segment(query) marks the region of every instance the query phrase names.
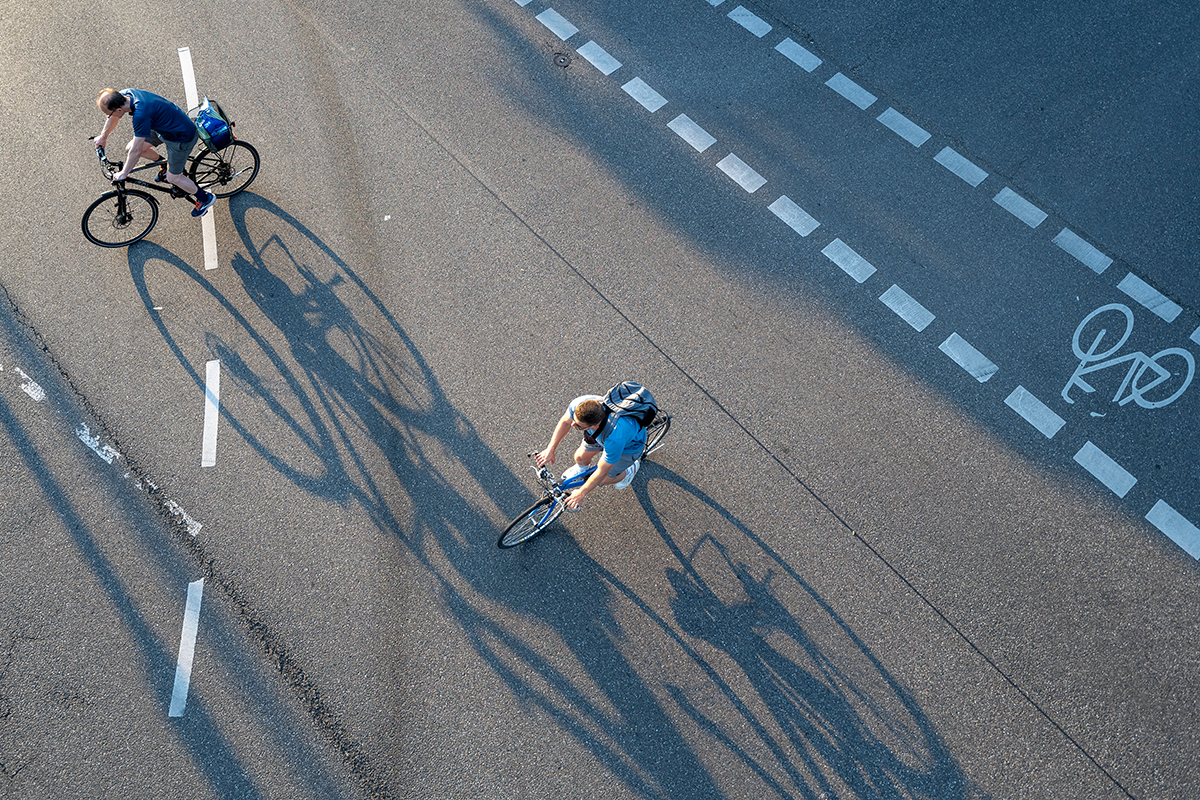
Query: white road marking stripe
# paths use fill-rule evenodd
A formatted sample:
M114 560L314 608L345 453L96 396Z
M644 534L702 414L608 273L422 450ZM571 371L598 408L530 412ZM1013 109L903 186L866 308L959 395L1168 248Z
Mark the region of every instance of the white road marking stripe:
M220 377L220 360L207 361L202 454L202 467L211 467L216 465L216 446L219 415Z
M988 173L949 147L944 147L934 159L938 163L945 167L960 178L975 188L987 177Z
M1014 192L1006 186L994 197L994 201L1013 215L1031 227L1036 228L1047 218L1047 214Z
M548 8L534 17L563 41L567 40L577 33L579 29L572 24L552 8Z
M766 179L734 154L731 153L717 163L718 168L748 192L752 193L766 183Z
M1050 440L1065 425L1065 421L1061 417L1022 386L1018 386L1005 400L1005 404L1017 413L1046 437Z
M879 299L889 308L918 332L923 331L935 318L936 316L894 283Z
M772 26L752 12L742 6L739 6L727 15L727 16L759 38L772 30Z
M877 120L914 146L919 147L931 137L929 133L890 106L886 111L879 115Z
M811 72L822 63L821 59L791 39L786 38L776 46L775 50L781 53L806 71Z
M875 272L876 268L868 262L839 238L836 238L822 250L822 254L832 261L857 282L861 284Z
M1123 280L1117 285L1119 289L1149 310L1167 322L1173 322L1183 309L1177 304L1170 300L1143 280L1129 272Z
M826 85L861 109L865 110L876 101L877 97L863 88L840 72L839 72L827 81Z
M653 114L668 102L664 97L639 78L634 78L622 86L623 90Z
M724 2L724 0L707 0L708 3L712 6L718 6Z
M528 5L533 0L515 0L518 6L524 7Z
M110 465L115 459L121 458L120 453L108 445L102 445L98 436L93 436L90 431L88 425L81 423L76 429L75 433L80 440L87 446L99 457Z
M211 208L201 220L205 262L204 266L206 271L218 268L219 264L217 254L217 241L215 231L215 221L213 212Z
M594 41L590 41L576 51L605 75L610 75L623 65Z
M1087 441L1083 447L1074 455L1074 460L1082 466L1115 494L1123 499L1138 480L1091 442Z
M175 502L169 499L165 501L166 507L174 514L182 518L189 533L193 537L202 529L203 525L192 518Z
M1102 274L1112 263L1113 259L1107 256L1067 228L1063 228L1061 232L1053 239L1053 243L1098 274Z
M1200 327L1197 327L1190 336L1189 339L1197 344L1200 344Z
M1200 559L1200 529L1176 511L1168 504L1160 498L1145 518L1194 558Z
M952 333L938 348L978 381L982 383L988 380L999 371L999 367L956 333Z
M717 140L699 126L686 115L682 114L669 122L667 126L699 152L703 152Z
M40 402L45 399L46 395L44 390L41 386L22 370L18 367L14 367L15 371L21 375L26 381L19 387L36 402Z
M192 59L189 47L181 47L178 51L185 91L185 96L189 112L199 107L200 103L194 72Z
M805 237L818 227L820 223L791 200L785 195L778 198L767 208L801 236Z
M202 597L204 578L188 584L188 589L176 670L168 717L181 717L185 711L190 684Z

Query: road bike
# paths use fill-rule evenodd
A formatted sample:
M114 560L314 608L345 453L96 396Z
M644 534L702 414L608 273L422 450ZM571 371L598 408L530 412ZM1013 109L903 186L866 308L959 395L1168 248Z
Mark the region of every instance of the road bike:
M597 467L589 466L584 471L565 480L555 478L546 466L535 467L536 479L543 489L543 495L539 500L511 521L500 537L497 543L500 548L510 548L527 541L540 533L564 511L566 498L576 489L583 485ZM646 446L641 458L645 459L662 446L662 442L671 425L671 416L660 410L646 431ZM530 458L536 453L529 453Z
M164 179L163 172L165 161L155 161L134 168L126 180L113 183L114 189L103 194L87 208L82 219L82 230L87 239L97 245L111 248L128 246L140 240L152 230L158 219L158 202L151 193L127 186L132 184L177 198L190 200L190 196ZM214 150L202 145L201 153L188 157L188 177L199 186L219 198L226 198L245 190L254 180L260 168L260 158L256 149L248 143L235 139L225 148ZM96 151L102 170L110 183L124 163L107 160L104 148L97 146ZM132 175L158 169L159 175L152 181L140 180Z

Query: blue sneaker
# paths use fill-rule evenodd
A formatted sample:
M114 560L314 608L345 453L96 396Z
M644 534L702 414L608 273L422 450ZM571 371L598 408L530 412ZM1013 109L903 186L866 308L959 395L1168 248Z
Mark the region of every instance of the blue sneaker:
M205 215L216 200L215 195L202 189L197 192L195 207L191 213L193 217L201 217Z

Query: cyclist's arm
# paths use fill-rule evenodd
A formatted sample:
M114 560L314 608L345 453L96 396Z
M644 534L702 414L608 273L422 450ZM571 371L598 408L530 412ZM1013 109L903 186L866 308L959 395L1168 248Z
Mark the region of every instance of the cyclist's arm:
M95 145L99 147L105 147L107 142L108 137L116 127L120 119L126 112L118 110L111 113L107 118L100 134L95 139Z
M569 500L574 502L570 503L573 508L577 508L579 504L585 496L600 485L604 479L609 473L616 462L608 462L602 458L597 467L588 478L586 482L571 494Z
M128 149L128 156L124 165L121 171L113 177L113 181L120 181L125 179L137 164L140 156L134 155L140 153L147 138L143 137L135 136L131 142Z
M536 455L536 460L538 466L542 466L547 463L554 464L555 460L556 449L570 430L572 418L571 413L566 413L559 421L555 429L550 442L546 449Z

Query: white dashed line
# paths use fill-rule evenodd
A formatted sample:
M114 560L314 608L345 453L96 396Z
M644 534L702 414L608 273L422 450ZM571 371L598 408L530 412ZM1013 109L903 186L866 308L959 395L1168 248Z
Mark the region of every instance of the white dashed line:
M894 283L879 299L890 309L917 331L921 333L935 318L936 316Z
M789 38L786 38L774 48L796 64L810 73L822 63L821 59Z
M755 35L756 37L761 38L772 30L772 26L752 12L742 6L739 6L727 15L732 20Z
M186 100L189 111L199 107L200 101L194 71L193 63L189 47L183 47L178 49ZM210 211L201 218L202 236L204 256L204 266L206 271L216 269L219 265L217 254L217 242L216 238L214 214Z
M914 146L919 147L929 139L932 135L890 106L886 111L879 115L877 120Z
M576 51L605 75L610 75L623 65L593 40L588 42Z
M106 444L101 444L100 438L91 434L88 425L82 423L75 429L76 436L100 458L108 464L112 464L114 460L121 458L120 453L110 446Z
M1047 214L1006 186L993 198L995 202L1013 215L1032 228L1036 228L1047 218Z
M653 114L668 102L664 97L639 78L634 78L621 87L624 91Z
M24 392L36 402L40 402L45 399L46 394L43 388L20 368L14 367L15 371L26 381L19 386Z
M699 152L703 152L717 140L699 126L686 115L682 114L668 123L668 127Z
M564 41L569 39L580 30L572 24L552 8L548 8L534 17L559 38Z
M861 284L874 274L876 268L863 258L839 238L836 238L821 251L824 255L858 283Z
M168 717L181 717L185 711L190 684L202 597L204 578L194 582L189 582L174 683Z
M1118 284L1118 289L1167 322L1173 322L1181 312L1182 308L1144 281L1129 272L1123 280Z
M1022 386L1018 386L1004 401L1007 406L1013 410L1040 432L1048 439L1052 438L1066 423L1061 417Z
M983 384L999 371L999 367L971 345L957 333L952 333L938 348L978 381Z
M1112 263L1113 259L1107 256L1067 228L1063 228L1061 232L1053 239L1053 243L1098 274L1102 274Z
M840 72L839 72L827 81L826 85L861 109L865 110L876 101L877 97L866 90Z
M719 169L749 193L752 193L766 183L766 179L734 154L730 153L716 165Z
M213 360L206 363L206 378L202 454L202 467L211 467L216 465L216 449L219 414L220 378L220 360Z
M1091 442L1087 441L1083 447L1075 454L1074 460L1119 497L1124 498L1128 492L1136 483L1137 479Z
M1191 341L1195 342L1196 344L1200 344L1200 327L1197 327L1192 333L1189 337Z
M807 236L821 224L786 196L781 196L769 206L769 210L790 227L803 237Z
M515 0L517 5L523 7L527 6L533 0Z
M1160 498L1145 518L1186 552L1194 558L1200 559L1200 529L1176 511L1168 504Z
M973 187L977 187L987 177L988 173L950 147L945 147L936 155L934 160L946 168Z

